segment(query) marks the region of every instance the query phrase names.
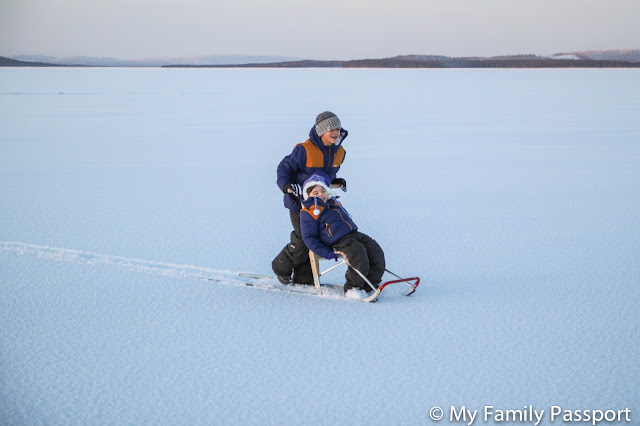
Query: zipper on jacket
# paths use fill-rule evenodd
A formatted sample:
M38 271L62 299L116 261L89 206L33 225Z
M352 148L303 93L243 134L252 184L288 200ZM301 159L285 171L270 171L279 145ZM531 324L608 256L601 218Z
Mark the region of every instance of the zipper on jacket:
M333 159L332 148L329 148L329 160L325 169L325 173L327 173L328 175L329 170L331 167L333 163Z
M329 223L325 223L326 227L326 229L330 237L333 237L333 235L331 231Z
M327 205L327 207L329 210L333 210L337 212L340 216L343 221L349 226L352 231L353 231L353 228L349 222L344 219L344 217L339 209L334 209L330 207L332 206ZM327 224L328 226L328 223Z

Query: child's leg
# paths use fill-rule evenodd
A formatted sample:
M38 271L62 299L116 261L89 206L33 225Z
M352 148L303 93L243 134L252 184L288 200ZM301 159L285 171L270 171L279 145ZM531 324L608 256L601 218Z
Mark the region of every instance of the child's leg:
M359 240L366 248L369 261L369 274L366 275L370 282L376 287L381 283L383 274L385 273L386 264L383 250L376 241L365 234L360 233Z
M337 251L339 251L345 254L351 267L347 268L347 271L345 275L346 282L345 286L345 291L354 288L364 289L368 291L372 289L368 286L356 271L351 268L356 268L366 277L369 273L369 259L366 248L357 238L354 232L341 239L337 244L332 247Z
M289 246L296 246L292 250L294 262L293 281L296 284L305 284L309 285L313 284L313 276L309 256L308 254L309 250L304 243L302 237L300 219L300 212L290 211L290 219L294 230L291 236L291 242Z
M310 263L308 255L308 250L301 237L300 226L299 212L290 212L290 218L294 230L290 233L290 241L272 261L272 268L275 274L285 279L288 278L295 283L302 284L312 284L313 280ZM291 277L293 271L293 277Z

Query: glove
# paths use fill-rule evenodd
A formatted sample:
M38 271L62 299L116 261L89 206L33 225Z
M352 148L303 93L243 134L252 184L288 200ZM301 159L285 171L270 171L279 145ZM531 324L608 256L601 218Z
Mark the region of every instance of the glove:
M302 195L302 187L298 184L294 184L288 183L283 187L283 192L288 193L292 193L294 196L299 197Z
M338 255L334 252L336 251L333 251L329 252L326 258L326 259L330 260L332 259L336 261L337 263L338 259Z
M331 183L331 185L334 185L339 186L342 191L345 192L347 191L347 184L345 179L341 178L335 178Z

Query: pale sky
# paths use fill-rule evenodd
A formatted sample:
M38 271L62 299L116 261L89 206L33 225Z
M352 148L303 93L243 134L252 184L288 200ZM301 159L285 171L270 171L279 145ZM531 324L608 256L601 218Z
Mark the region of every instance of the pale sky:
M404 54L439 54L449 56L489 56L528 53L547 54L577 50L594 50L614 48L640 48L640 0L311 0L0 0L0 56L41 54L55 56L98 56L130 59L166 56L185 56L214 54L277 55L321 59L356 59L389 57Z

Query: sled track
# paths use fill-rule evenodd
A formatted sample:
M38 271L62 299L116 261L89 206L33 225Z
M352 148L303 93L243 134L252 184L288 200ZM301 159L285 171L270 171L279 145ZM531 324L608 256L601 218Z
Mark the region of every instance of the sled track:
M0 244L0 253L11 255L33 256L41 259L95 266L138 272L169 277L206 280L226 285L237 286L247 286L247 281L242 279L238 272L219 270L191 265L167 263L126 257L102 254L93 252L16 242L2 242ZM268 280L263 283L255 282L253 286L266 289L273 289Z
M64 262L108 268L174 278L192 279L230 286L247 287L269 291L293 293L329 299L352 299L345 296L341 285L324 284L319 292L314 286L296 286L282 285L273 277L252 274L245 271L238 271L222 270L185 264L177 264L102 254L94 252L17 242L0 241L0 254L6 255L29 256L52 261ZM357 298L352 300L371 301Z

